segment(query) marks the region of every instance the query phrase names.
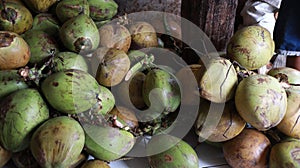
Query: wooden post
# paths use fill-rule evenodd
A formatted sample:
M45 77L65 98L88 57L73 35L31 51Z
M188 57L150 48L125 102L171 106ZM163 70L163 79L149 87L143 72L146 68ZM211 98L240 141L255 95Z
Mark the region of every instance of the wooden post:
M182 0L181 15L195 24L208 36L214 45L217 51L226 51L226 47L228 43L234 32L235 23L236 11L238 4L238 0Z

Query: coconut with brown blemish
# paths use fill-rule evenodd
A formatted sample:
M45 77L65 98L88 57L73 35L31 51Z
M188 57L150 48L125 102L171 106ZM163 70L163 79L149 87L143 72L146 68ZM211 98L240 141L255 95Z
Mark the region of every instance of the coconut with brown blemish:
M25 40L22 37L15 33L7 31L0 31L0 70L10 69L14 69L19 68L24 66L29 62L30 58L30 50L29 46Z

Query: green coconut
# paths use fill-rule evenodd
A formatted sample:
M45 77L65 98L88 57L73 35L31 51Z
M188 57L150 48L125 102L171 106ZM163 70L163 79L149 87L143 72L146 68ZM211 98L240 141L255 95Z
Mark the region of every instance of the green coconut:
M70 51L72 51L78 53L88 53L94 50L98 47L100 39L98 29L96 25L92 19L86 14L80 14L76 16L75 16L63 23L59 30L59 35L62 42L66 48Z
M149 153L148 159L151 166L151 167L156 168L168 168L172 167L173 168L177 167L198 168L199 166L199 160L197 155L195 151L188 143L173 136L165 134L161 134L155 136L151 138L148 145L146 146ZM159 150L160 151L155 151L155 150Z
M226 102L234 97L234 95L238 80L236 71L229 60L224 58L218 57L220 58L211 59L206 67L206 69L202 68L199 70L205 72L202 72L199 84L200 90L200 96L215 103L222 103Z
M284 117L286 113L287 107L287 96L284 89L276 78L272 77L268 75L263 75L259 74L257 75L253 75L243 79L239 84L236 91L235 96L235 102L237 110L242 118L251 125L259 130L264 131L277 126Z
M114 128L109 126L105 127L104 126L84 125L84 127L86 138L85 145L88 153L95 157L95 158L106 161L111 161L119 159L124 156L132 149L134 144L135 144L135 139L133 135L129 132L118 128Z
M227 46L227 54L232 60L236 61L241 65L249 70L254 70L259 68L269 63L274 53L274 49L275 45L270 32L264 27L255 25L256 26L248 26L238 30L232 37L229 42Z
M286 135L296 138L300 138L300 124L298 121L298 119L300 115L300 86L297 86L297 84L300 84L300 71L297 70L292 68L286 67L282 67L280 68L274 68L269 71L268 74L275 77L284 79L288 81L284 81L291 86L286 87L285 90L287 94L287 108L285 116L281 122L277 125L278 130L279 130Z
M299 139L288 138L274 145L271 149L269 163L269 167L272 168L295 167L300 167L299 158L300 152L299 154L300 148L300 143Z
M18 71L16 70L1 70L0 73L0 99L6 96L11 93L20 89L24 89L29 87L27 83L18 75Z
M58 52L55 56L53 60L54 64L54 70L55 72L62 71L69 69L76 69L81 70L87 72L88 72L89 68L88 69L88 64L84 57L79 54L72 52L64 51L66 52Z
M0 122L0 137L1 143L5 149L14 152L18 152L25 149L29 146L29 141L34 129L49 118L49 110L47 105L39 91L35 89L29 88L27 89L22 89L14 92L6 97L1 101L0 108L0 115L1 113Z
M84 132L79 122L72 118L65 116L58 117L52 118L48 120L39 127L34 133L31 139L30 145L30 149L34 157L41 167L50 168L56 167L60 168L64 168L69 167L74 164L74 160L77 160L81 153L83 149L85 140Z
M74 69L68 69L68 70L57 72L52 74L45 79L41 84L41 88L42 92L49 103L52 107L60 112L70 114L77 114L83 112L92 108L98 101L99 85L93 76L86 72L80 70Z

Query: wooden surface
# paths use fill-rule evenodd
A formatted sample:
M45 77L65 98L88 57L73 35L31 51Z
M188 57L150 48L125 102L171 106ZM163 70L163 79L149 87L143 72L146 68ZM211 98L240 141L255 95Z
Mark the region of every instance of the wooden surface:
M205 33L210 39L214 45L217 51L225 51L228 43L234 32L235 20L236 15L236 11L238 4L238 0L182 0L182 5L181 12L181 16L191 21L202 29Z

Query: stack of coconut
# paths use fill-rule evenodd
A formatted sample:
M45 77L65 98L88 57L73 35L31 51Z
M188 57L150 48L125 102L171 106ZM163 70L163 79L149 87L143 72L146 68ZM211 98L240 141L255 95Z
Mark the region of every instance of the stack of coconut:
M300 89L299 85L300 79L300 71L287 67L273 68L266 74L259 74L257 70L263 66L268 64L274 53L274 43L269 32L261 26L249 26L237 31L231 39L227 47L227 52L223 53L222 57L211 59L208 65L204 64L195 70L199 83L200 95L203 99L200 104L198 119L196 123L196 131L200 138L199 141L215 142L220 143L223 149L224 156L230 166L235 167L269 167L285 167L286 164L294 168L299 166L294 151L296 151L300 144L300 124L298 121L300 114ZM223 111L221 116L216 111ZM224 111L218 110L223 107ZM212 121L210 125L207 120Z

